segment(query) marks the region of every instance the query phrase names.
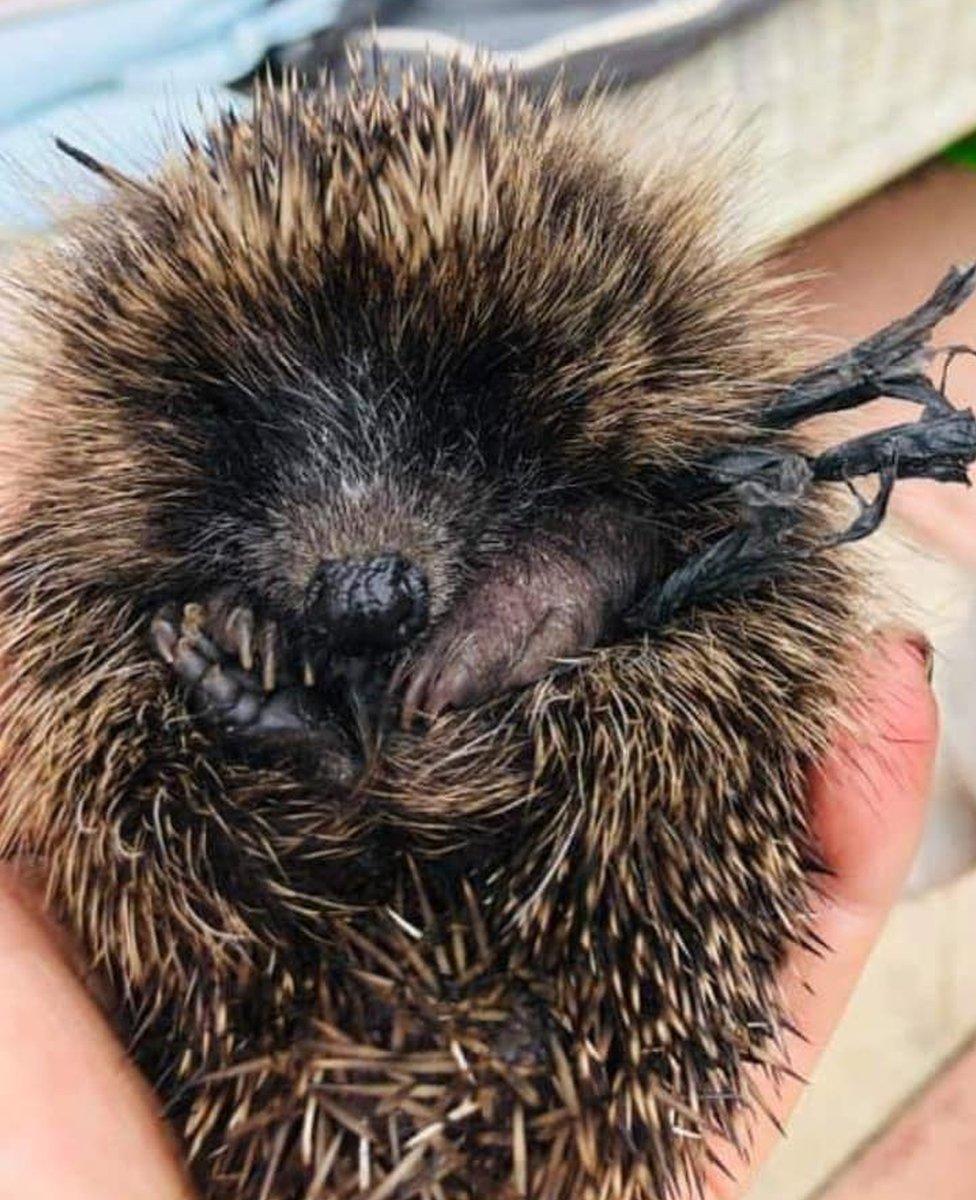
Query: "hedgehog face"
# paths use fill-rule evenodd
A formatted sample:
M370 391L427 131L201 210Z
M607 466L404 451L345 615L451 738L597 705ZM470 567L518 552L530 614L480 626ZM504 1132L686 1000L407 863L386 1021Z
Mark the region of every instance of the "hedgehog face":
M536 449L519 424L490 407L487 421L477 400L449 418L445 399L403 378L389 384L368 369L312 357L301 387L270 378L259 391L194 395L191 421L181 426L180 439L162 458L157 404L139 404L132 442L134 453L168 464L174 478L152 518L158 547L179 563L184 577L176 591L192 598L190 626L165 604L156 630L161 649L193 686L199 683L197 603L205 604L200 634L230 654L234 670L260 671L266 692L302 680L303 705L336 704L351 685L373 707L403 698L405 719L477 701L532 682L562 660L574 658L608 636L653 569L656 525L634 499L588 480L561 456ZM230 685L226 673L211 671L199 700L226 715ZM249 723L258 716L251 698L243 709L233 700L231 722Z
M194 685L209 670L209 703L246 724L261 707L211 666L251 669L261 658L263 690L308 679L367 677L384 692L392 674L407 717L467 705L526 684L615 635L620 618L665 563L711 532L715 512L702 508L676 532L663 481L741 435L743 406L772 368L763 302L708 234L708 199L701 196L701 224L688 230L688 196L642 190L609 158L592 156L578 126L516 94L458 82L461 111L378 92L369 109L315 93L258 99L253 124L228 120L149 185L129 186L112 209L86 222L77 253L68 243L44 316L64 344L51 381L79 409L79 508L106 532L96 560L140 606L160 608L159 647ZM184 641L198 625L231 659L216 665ZM102 488L107 457L115 464L117 488ZM192 604L190 626L171 605Z
M674 519L661 481L741 436L743 407L773 370L768 312L747 264L732 264L710 219L711 197L636 183L608 153L594 154L580 121L554 106L536 107L514 90L457 80L444 92L372 93L368 104L319 92L259 95L249 124L230 118L148 185L125 185L112 208L85 221L77 248L68 243L44 299L44 327L59 334L63 346L50 381L78 410L78 488L88 492L65 507L91 517L78 543L135 603L161 610L160 647L194 684L213 664L179 641L200 624L247 671L263 659L263 685L341 674L368 677L385 689L393 670L406 717L469 704L522 685L614 636L619 619L658 570L712 530L715 513L699 507L697 523ZM209 704L251 720L258 701L237 705L238 686L212 670ZM171 601L193 604L189 631ZM102 487L109 460L118 486Z

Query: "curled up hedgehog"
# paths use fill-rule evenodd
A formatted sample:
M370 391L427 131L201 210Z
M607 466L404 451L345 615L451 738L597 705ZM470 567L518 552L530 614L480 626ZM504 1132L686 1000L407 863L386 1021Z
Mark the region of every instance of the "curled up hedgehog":
M8 501L0 518L0 831L3 851L44 862L50 902L105 985L117 1029L157 1091L207 1200L510 1200L662 1200L700 1180L715 1142L752 1102L746 1065L780 1063L778 969L788 945L807 942L815 849L808 835L803 783L851 689L849 664L862 634L859 575L845 546L876 528L899 476L963 481L976 448L973 414L954 409L924 373L932 327L973 290L975 269L954 269L917 311L824 365L797 376L789 320L757 263L722 244L714 189L670 167L638 181L601 139L591 108L527 99L509 79L459 70L387 84L260 87L250 118L227 117L142 183L66 147L105 179L111 192L35 256L17 284L19 396L4 417L3 468ZM917 403L919 419L814 453L794 430L807 417L854 407L885 394Z

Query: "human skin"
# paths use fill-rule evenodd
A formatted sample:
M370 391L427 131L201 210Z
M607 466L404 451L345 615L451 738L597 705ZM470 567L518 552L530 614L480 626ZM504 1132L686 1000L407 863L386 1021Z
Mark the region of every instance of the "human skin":
M809 777L813 830L831 874L823 880L814 923L815 934L830 949L819 956L799 950L790 955L782 977L786 1006L802 1036L787 1037L786 1047L793 1074L776 1085L765 1074L756 1077L764 1103L774 1119L760 1118L743 1135L749 1151L746 1160L727 1147L715 1148L732 1179L716 1167L708 1181L705 1200L736 1200L743 1197L778 1141L792 1111L827 1046L905 880L923 830L938 732L938 712L930 686L931 650L924 636L913 631L891 629L876 638L861 667L864 689L851 730L839 735L830 754Z
M192 1194L148 1088L129 1063L75 969L77 963L63 934L43 915L23 872L10 865L0 873L0 1195L29 1200L191 1200ZM810 795L815 831L832 874L824 880L814 931L832 949L819 957L798 950L785 965L783 985L788 1006L804 1036L791 1039L789 1058L798 1076L808 1077L826 1046L905 878L922 826L937 733L937 713L928 680L930 652L922 635L898 628L877 636L859 672L865 690L849 731L840 735L827 759L810 776ZM715 1147L732 1178L715 1168L707 1183L706 1200L741 1198L779 1137L775 1122L762 1117L742 1133L750 1149L745 1160L728 1146ZM787 1120L803 1086L791 1076L777 1085L758 1075L763 1102L781 1125Z

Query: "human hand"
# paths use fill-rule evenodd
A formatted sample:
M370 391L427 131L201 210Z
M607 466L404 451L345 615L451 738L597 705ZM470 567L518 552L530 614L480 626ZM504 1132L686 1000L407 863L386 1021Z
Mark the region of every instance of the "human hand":
M0 870L0 1197L22 1200L191 1200L192 1191L183 1175L163 1122L158 1118L149 1089L128 1060L73 968L71 948L42 912L22 879L9 866Z
M41 913L21 881L9 869L0 876L0 1196L31 1200L191 1200L191 1192L150 1092L124 1054L72 968L69 948ZM840 736L830 757L812 776L811 791L815 828L834 877L826 881L815 932L833 949L822 957L793 953L784 976L785 1001L806 1040L795 1039L790 1047L793 1069L807 1076L828 1041L907 872L920 831L936 734L935 706L926 680L927 650L916 635L896 633L877 640L864 667L865 695L858 733ZM753 1131L749 1161L744 1165L729 1147L715 1147L735 1181L715 1169L708 1178L707 1200L740 1198L778 1138L773 1123L760 1118ZM785 1122L802 1085L788 1078L778 1091L761 1075L758 1081L771 1112Z
M819 956L798 949L791 953L783 975L784 1000L792 1021L803 1036L786 1038L790 1065L797 1074L775 1083L765 1074L757 1072L755 1082L773 1120L757 1113L742 1135L749 1154L746 1162L728 1145L715 1146L715 1152L728 1174L717 1166L709 1175L703 1200L742 1200L781 1136L779 1127L784 1126L836 1028L890 910L901 891L922 832L938 730L938 714L928 680L931 650L921 634L894 629L877 638L863 662L863 698L851 732L841 733L826 761L811 776L812 825L831 875L821 882L823 897L815 907L814 933L830 949Z

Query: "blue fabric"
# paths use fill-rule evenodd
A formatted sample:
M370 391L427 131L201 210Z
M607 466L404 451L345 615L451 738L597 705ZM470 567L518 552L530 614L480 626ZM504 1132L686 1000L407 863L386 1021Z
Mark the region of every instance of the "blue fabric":
M81 169L66 162L54 149L53 136L61 136L126 171L148 171L166 146L165 132L179 125L199 130L220 107L243 102L218 86L247 73L273 45L299 39L332 23L340 0L283 0L269 7L261 0L95 0L45 14L0 22L0 226L38 226L50 219L43 194L83 189Z

